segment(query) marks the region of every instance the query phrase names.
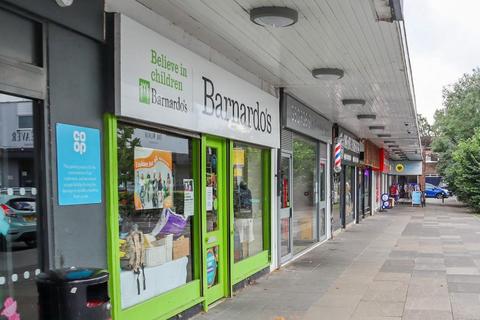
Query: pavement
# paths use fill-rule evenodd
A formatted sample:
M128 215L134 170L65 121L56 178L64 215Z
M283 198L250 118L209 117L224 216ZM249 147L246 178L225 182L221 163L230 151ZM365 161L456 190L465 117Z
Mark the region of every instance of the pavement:
M429 199L426 208L402 206L369 217L357 225L352 225L333 239L321 245L290 264L258 280L252 285L236 293L234 297L220 303L208 312L195 316L194 320L246 320L262 319L277 320L316 320L320 319L337 320L349 319L360 320L448 320L480 319L480 219L454 200L447 200L442 205L441 200Z

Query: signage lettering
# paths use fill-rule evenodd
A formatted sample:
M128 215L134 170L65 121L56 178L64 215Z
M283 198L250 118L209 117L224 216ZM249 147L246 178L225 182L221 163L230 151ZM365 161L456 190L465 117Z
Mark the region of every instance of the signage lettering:
M214 83L209 79L203 76L202 77L204 88L204 103L203 114L210 115L214 115L218 118L227 121L231 120L235 123L241 123L242 126L253 128L257 131L272 133L272 129L271 116L268 112L267 108L260 109L260 105L258 101L256 101L256 106L252 107L226 96L224 96L220 93L215 91Z

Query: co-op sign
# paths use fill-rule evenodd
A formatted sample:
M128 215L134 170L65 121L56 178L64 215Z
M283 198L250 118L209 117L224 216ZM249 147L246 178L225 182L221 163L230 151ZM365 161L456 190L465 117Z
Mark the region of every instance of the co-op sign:
M280 144L279 123L279 103L277 98L261 90L164 37L125 16L118 15L120 30L118 41L120 49L117 53L120 69L120 93L117 98L116 113L119 115L161 124L263 145L278 148Z

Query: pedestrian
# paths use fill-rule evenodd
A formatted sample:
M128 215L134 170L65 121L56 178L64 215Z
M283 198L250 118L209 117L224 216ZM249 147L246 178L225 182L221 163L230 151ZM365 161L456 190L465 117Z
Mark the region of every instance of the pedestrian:
M426 207L426 196L424 190L420 187L419 189L421 193L421 205L423 207L421 208Z

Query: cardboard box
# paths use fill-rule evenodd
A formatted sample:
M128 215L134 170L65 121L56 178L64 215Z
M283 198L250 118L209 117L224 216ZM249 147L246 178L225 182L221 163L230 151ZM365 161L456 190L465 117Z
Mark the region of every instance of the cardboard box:
M185 256L188 256L190 253L190 239L183 236L182 236L177 239L173 241L173 260L175 260Z

